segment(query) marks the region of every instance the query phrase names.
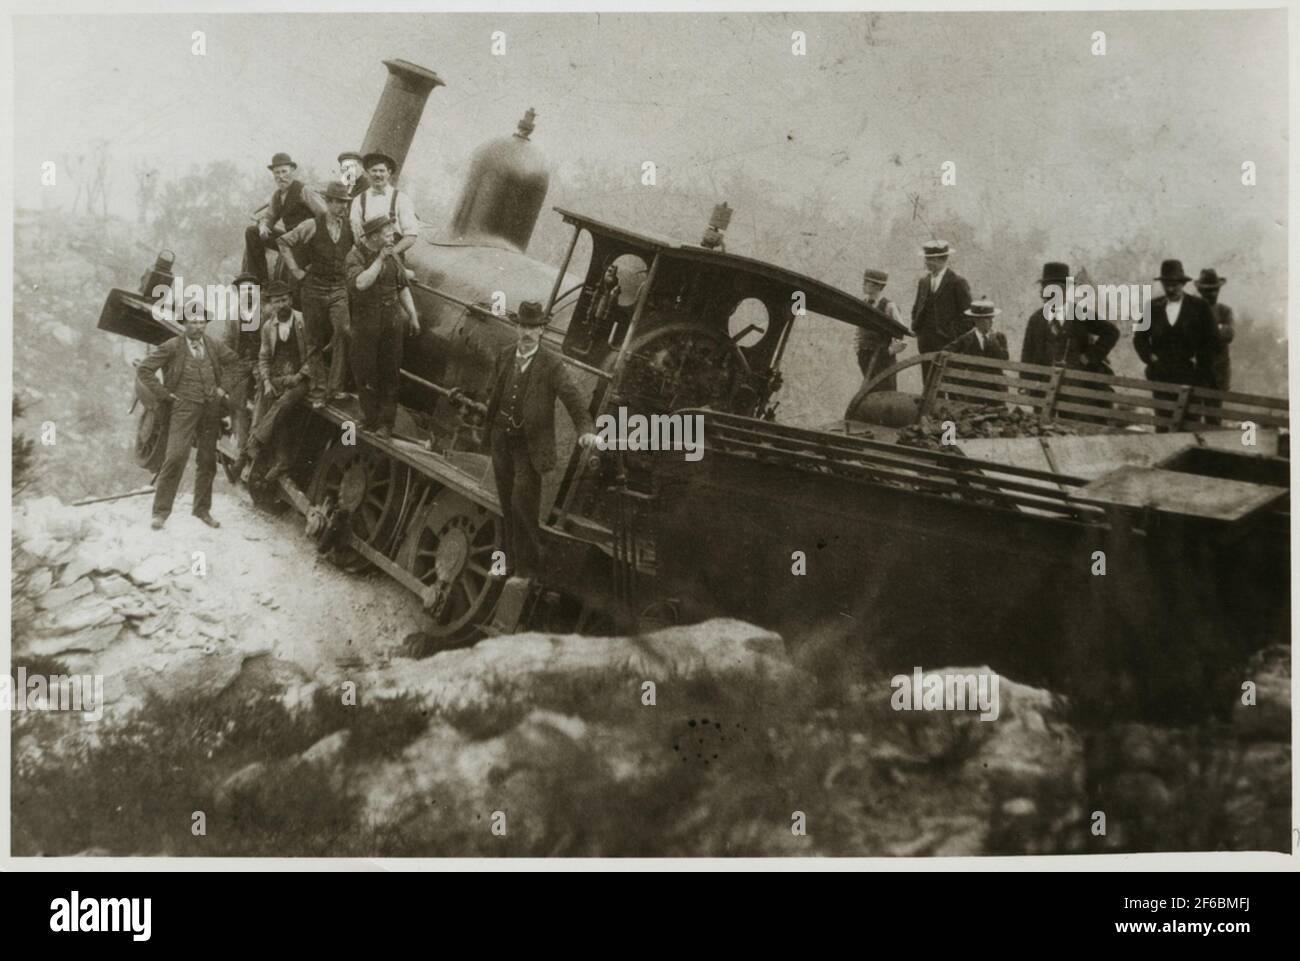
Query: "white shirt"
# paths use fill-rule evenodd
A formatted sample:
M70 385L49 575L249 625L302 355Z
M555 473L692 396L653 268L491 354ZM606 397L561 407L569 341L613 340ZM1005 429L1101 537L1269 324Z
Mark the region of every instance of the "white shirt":
M203 360L205 356L203 346L203 342L201 338L195 339L186 338L186 342L189 347L191 355L198 360Z
M284 342L288 340L290 335L292 323L292 314L289 319L284 321L277 321L277 330L280 342Z
M527 371L539 348L539 344L526 353L516 351L516 362L521 373Z
M930 289L932 293L937 291L940 284L947 269L945 265L937 274L930 274Z
M971 328L975 333L982 352L986 346L986 338L982 331L977 327Z
M359 239L362 235L362 200L364 196L367 218L386 216L392 206L392 194L395 188L390 184L378 193L373 186L353 199L350 211L350 223L354 236ZM419 236L419 225L409 193L399 189L396 205L396 229L405 237Z
M1169 325L1172 326L1176 325L1181 309L1184 300L1181 297L1178 301L1168 300L1166 307L1166 314Z

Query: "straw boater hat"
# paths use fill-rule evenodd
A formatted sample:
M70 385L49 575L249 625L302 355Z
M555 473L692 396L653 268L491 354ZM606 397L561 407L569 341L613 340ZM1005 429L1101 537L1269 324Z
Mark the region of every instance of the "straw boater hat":
M272 159L267 169L273 171L275 167L287 165L296 170L298 165L292 159L288 153L280 152L274 154Z
M979 300L972 301L969 308L964 311L964 315L970 317L978 319L983 318L992 318L998 316L1002 311L994 306L994 303L986 297Z
M951 246L948 242L940 240L925 242L922 246L922 253L925 258L946 258L951 254L952 250Z
M1198 289L1217 289L1223 286L1226 282L1226 278L1219 276L1214 268L1203 268L1194 283Z
M1168 281L1185 283L1193 279L1184 272L1181 261L1176 259L1168 259L1162 262L1160 274L1155 280L1164 282Z
M546 319L541 305L533 301L523 301L519 305L516 321L520 326L529 327L546 326Z
M888 278L888 274L884 271L872 268L864 269L863 278L864 282L870 281L883 286L887 283Z

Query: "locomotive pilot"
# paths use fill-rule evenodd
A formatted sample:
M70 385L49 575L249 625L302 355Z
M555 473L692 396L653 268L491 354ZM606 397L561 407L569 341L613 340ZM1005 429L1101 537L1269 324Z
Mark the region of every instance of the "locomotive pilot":
M420 332L419 321L405 271L398 257L394 243L395 229L386 212L371 217L364 225L360 241L347 255L345 270L349 290L353 297L350 348L353 374L359 397L363 429L372 430L378 437L389 438L395 425L404 336L408 329L413 335Z
M547 321L540 304L529 301L520 303L517 319L517 344L506 348L498 355L489 383L486 443L491 453L499 500L505 521L503 544L508 574L521 577L535 577L541 569L540 508L542 476L556 465L554 418L556 399L561 401L572 419L582 447L590 450L598 440L580 391L568 375L562 359L541 346L541 335Z
M279 239L278 245L290 273L300 284L300 299L308 336L313 350L313 404L318 404L343 392L350 319L345 262L355 243L348 215L350 191L343 182L328 183L325 193L327 212L305 221ZM324 375L323 355L328 343L331 354L328 382Z

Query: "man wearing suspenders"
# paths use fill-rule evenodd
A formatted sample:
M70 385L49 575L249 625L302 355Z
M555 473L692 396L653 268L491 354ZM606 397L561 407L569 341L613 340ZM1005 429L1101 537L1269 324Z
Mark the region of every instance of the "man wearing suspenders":
M350 219L353 237L361 238L363 224L378 216L387 216L394 226L396 240L392 252L402 261L401 255L415 243L419 233L419 227L412 202L407 194L400 191L390 183L397 170L397 164L391 157L381 152L372 152L365 155L363 162L370 181L369 187L352 200Z

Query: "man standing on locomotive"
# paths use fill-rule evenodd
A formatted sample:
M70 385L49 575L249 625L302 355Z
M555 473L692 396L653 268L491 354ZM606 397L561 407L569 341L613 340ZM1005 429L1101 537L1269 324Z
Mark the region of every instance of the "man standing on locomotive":
M517 320L518 345L505 348L498 356L489 382L486 443L491 453L498 495L504 519L503 547L508 573L521 577L535 577L541 569L540 507L542 476L556 465L554 417L556 399L562 401L579 435L579 444L588 450L597 444L597 435L579 390L568 375L562 359L540 345L546 321L541 305L527 300L519 305Z
M364 163L370 186L352 201L350 219L353 235L361 236L364 224L372 218L382 215L394 224L395 230L394 254L401 255L415 243L419 233L419 225L410 196L391 185L390 181L397 171L397 162L383 152L371 152L365 156Z
M141 387L151 395L156 403L171 405L165 458L157 479L152 511L152 529L160 530L171 513L175 497L193 446L197 448L196 462L197 466L192 510L195 517L212 528L221 526L210 514L212 489L217 463L216 444L221 427L222 407L228 396L224 388L223 372L228 375L238 364L237 356L222 341L209 338L204 331L208 318L200 304L199 309L185 312L184 333L152 349L137 367L137 379ZM163 371L163 382L159 384L156 373Z
M344 271L346 259L355 242L347 214L350 201L349 189L341 182L331 182L326 189L327 212L305 221L278 240L279 249L292 276L301 283L300 298L308 336L313 349L312 402L315 407L342 392L350 322L347 281ZM323 355L328 341L331 352L328 384L324 375Z
M345 266L348 287L354 296L351 341L352 368L361 406L361 428L374 431L380 438L389 438L395 424L404 338L408 324L411 334L420 334L420 325L405 270L397 256L393 225L385 210L364 223L360 241L347 255Z

